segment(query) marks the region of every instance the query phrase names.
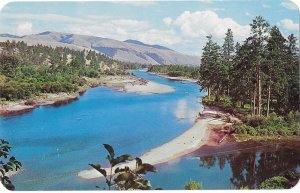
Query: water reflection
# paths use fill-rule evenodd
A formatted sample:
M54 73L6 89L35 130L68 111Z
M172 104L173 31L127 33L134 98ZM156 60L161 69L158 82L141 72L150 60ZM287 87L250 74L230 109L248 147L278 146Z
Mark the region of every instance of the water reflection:
M193 123L195 120L197 116L199 111L199 107L195 105L193 109L190 105L189 106L186 99L182 99L177 102L177 104L176 108L174 112L174 113L177 119L186 119L190 122Z
M292 143L276 144L271 144L259 143L249 149L249 142L243 144L239 144L233 152L228 154L222 154L218 153L213 155L205 156L200 156L200 167L209 169L217 165L221 170L225 167L226 163L230 166L232 174L230 181L235 188L239 189L246 186L251 189L257 189L262 182L267 179L274 176L282 174L287 171L297 171L300 165L300 146L299 142ZM251 142L253 146L253 142Z

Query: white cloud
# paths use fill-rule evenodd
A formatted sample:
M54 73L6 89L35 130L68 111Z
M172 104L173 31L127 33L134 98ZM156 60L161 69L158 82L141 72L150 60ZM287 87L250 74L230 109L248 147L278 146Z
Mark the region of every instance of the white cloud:
M245 26L241 25L236 22L231 18L222 18L218 16L215 12L207 10L208 11L199 11L193 12L187 11L183 12L180 16L175 19L173 23L178 27L179 27L183 35L194 38L206 36L210 34L219 38L224 36L228 28L231 28L234 34L239 40L243 39L249 35L250 31L250 26L246 25Z
M247 16L251 16L252 15L248 12L245 12L246 17Z
M280 5L288 9L295 10L299 9L298 8L296 4L290 1L285 1L280 4Z
M288 19L285 19L281 20L278 24L278 25L283 27L284 28L288 30L299 30L299 24L293 22L292 20Z
M188 108L187 101L183 99L177 102L177 105L174 113L177 119L184 119L190 121L192 123L193 123L198 114L199 110L200 109L194 108Z
M173 20L172 18L168 17L167 17L163 19L164 24L168 26L170 26L172 24Z
M23 35L32 34L32 23L28 22L24 22L26 23L22 23L17 26L16 30L16 34L19 35Z
M69 32L77 34L90 35L114 39L118 40L135 39L149 44L172 45L176 44L181 42L182 40L175 31L171 30L163 30L152 28L148 23L144 21L132 20L121 19L119 20L113 20L108 22L104 22L98 23L94 25L87 25L75 24L73 23L66 26L64 30L65 32Z

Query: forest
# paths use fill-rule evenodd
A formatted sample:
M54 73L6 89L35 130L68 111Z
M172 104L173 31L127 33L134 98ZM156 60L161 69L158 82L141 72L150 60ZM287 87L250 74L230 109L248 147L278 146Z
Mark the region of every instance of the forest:
M198 80L200 78L199 67L195 66L191 66L175 65L153 65L148 68L148 72L160 73L165 74L169 76L176 77L185 77L194 79Z
M204 91L205 89L209 95L204 99L204 103L218 106L234 114L243 114L242 119L245 124L238 124L238 132L242 134L248 134L253 136L260 135L264 136L269 135L299 135L299 51L296 37L291 33L286 39L282 34L277 26L270 26L268 22L260 16L257 16L250 25L251 29L250 36L242 43L235 43L231 29L229 29L225 35L223 46L221 46L214 42L212 36L207 36L207 42L203 49L200 68L200 76L199 83Z
M212 40L212 36L207 36L207 42L203 50L201 61L199 82L203 89L208 90L208 99L211 95L215 95L215 101L219 102L222 96L230 97L231 101L238 103L240 107L244 107L250 104L251 114L260 116L264 115L268 116L272 111L282 115L287 113L292 110L296 111L299 107L299 50L296 45L297 40L293 34L285 38L282 34L277 26L270 27L267 21L263 17L257 16L250 25L251 27L251 35L242 44L234 42L232 30L228 29L222 47Z
M65 47L58 47L54 48L38 44L36 45L30 46L23 42L5 41L7 42L0 42L0 96L1 100L6 100L27 99L33 96L44 93L72 92L77 91L78 87L84 85L84 79L81 77L99 77L103 75L125 74L125 69L130 67L130 64L121 63L110 58L105 55L89 50L76 51Z
M277 26L270 27L269 23L261 16L257 16L250 25L251 27L251 34L242 44L234 42L232 30L228 29L222 47L213 41L212 36L207 36L207 42L203 49L203 54L201 60L199 85L200 84L203 90L207 90L208 96L204 99L204 103L219 106L227 111L231 113L245 115L241 117L243 123L236 123L237 133L255 136L299 135L299 50L297 47L297 40L293 34L285 38L282 34Z

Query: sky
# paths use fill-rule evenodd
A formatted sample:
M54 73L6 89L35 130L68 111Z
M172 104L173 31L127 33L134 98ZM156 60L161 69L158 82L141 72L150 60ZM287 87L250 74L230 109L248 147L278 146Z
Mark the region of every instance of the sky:
M196 1L135 1L127 2L121 1L99 2L10 2L3 7L0 13L0 33L7 33L21 36L23 35L34 34L46 31L51 31L72 33L86 35L90 35L114 39L123 41L129 39L133 39L141 41L148 44L157 44L162 45L183 53L193 55L201 55L203 47L206 42L206 36L211 34L214 40L222 45L225 34L228 28L232 29L235 41L242 42L250 35L250 27L249 25L256 16L261 15L268 21L271 26L277 25L285 37L292 33L299 37L299 8L292 1L282 0L200 0Z

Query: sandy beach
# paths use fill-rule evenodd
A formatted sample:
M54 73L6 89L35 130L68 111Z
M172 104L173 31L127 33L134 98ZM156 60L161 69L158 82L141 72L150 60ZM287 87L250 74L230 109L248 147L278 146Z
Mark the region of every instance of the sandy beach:
M211 130L208 127L217 125L221 126L226 124L221 117L217 119L217 115L223 113L221 112L207 107L203 112L202 116L197 118L194 125L189 129L179 136L172 140L156 148L152 149L140 157L145 163L149 163L154 165L168 162L175 159L179 158L184 155L188 154L198 149L209 141L209 138ZM100 173L94 169L89 169L78 172L78 176L85 179L90 179L102 177ZM135 168L135 161L130 162L118 165L118 167L122 167L127 166L131 168Z
M170 80L185 81L196 83L198 80L192 79L193 78L180 77L182 76L176 77L170 76L164 73L157 73L149 72L147 73L163 77Z
M10 102L10 101L0 105L0 115L10 115L19 114L32 111L34 109L39 107L40 106L55 105L64 104L72 101L77 99L79 97L79 93L75 93L71 94L64 93L52 94L48 93L42 95L38 97L36 97L30 100L24 100L17 102Z
M124 90L125 92L132 93L136 93L144 95L151 94L158 94L167 93L175 91L176 90L172 87L167 85L160 84L152 81L147 81L147 83L143 84L131 84L129 83L125 85Z

